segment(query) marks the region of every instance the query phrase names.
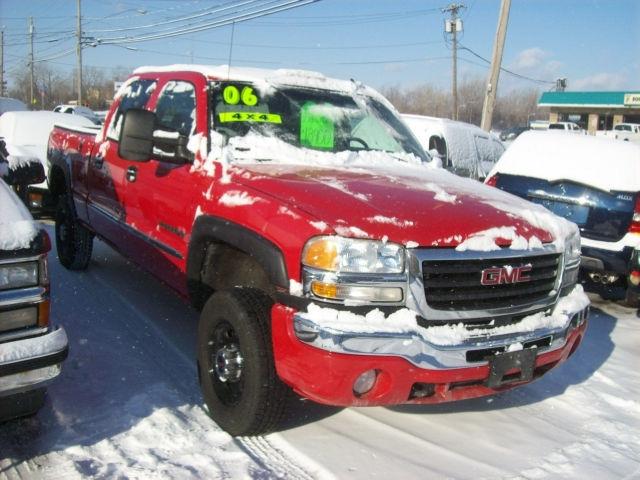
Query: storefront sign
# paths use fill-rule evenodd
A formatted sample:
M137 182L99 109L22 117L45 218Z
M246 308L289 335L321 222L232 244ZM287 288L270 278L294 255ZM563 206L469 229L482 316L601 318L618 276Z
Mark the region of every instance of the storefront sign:
M626 93L624 96L624 105L627 106L640 106L640 93Z

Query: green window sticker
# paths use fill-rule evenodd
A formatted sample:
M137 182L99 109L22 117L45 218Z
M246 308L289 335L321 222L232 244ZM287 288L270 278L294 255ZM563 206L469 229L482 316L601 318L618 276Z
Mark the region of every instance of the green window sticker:
M300 140L301 146L318 149L334 149L335 126L334 121L325 114L325 107L322 105L318 105L313 102L306 102L301 109L300 116Z
M277 114L254 112L223 112L218 114L218 116L220 123L237 122L253 122L282 124L281 116Z

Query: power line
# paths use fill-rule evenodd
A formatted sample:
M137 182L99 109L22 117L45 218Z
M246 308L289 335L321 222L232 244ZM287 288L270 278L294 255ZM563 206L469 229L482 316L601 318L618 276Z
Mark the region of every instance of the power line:
M515 77L534 82L542 84L554 84L557 82L546 80L538 79L526 76L512 71L501 66L500 70ZM487 59L471 49L467 47L460 44L459 48L463 50L467 51L476 57L480 59L488 64L492 63Z
M239 23L277 13L320 1L321 0L288 0L275 6L263 8L249 13L240 14L230 18L215 21L195 27L188 27L162 33L142 35L135 37L119 37L103 39L96 39L96 44L118 44L131 43L169 38L186 34L199 32L216 28L234 23Z

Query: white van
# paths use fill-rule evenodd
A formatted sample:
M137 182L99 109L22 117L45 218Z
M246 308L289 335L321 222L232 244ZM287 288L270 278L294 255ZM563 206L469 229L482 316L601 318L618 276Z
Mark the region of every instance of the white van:
M462 122L441 118L417 115L401 114L402 118L412 131L423 147L433 156L441 159L443 167L458 175L483 180L503 153L505 148L498 138L474 125Z

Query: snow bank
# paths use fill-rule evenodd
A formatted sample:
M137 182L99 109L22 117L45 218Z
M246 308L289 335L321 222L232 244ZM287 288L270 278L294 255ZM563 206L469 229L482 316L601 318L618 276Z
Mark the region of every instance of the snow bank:
M36 236L39 229L25 206L10 189L4 181L0 179L0 250L13 250L27 248Z
M518 323L488 330L470 330L463 323L425 328L418 325L416 319L417 313L407 308L398 310L387 317L378 309L371 310L365 315L359 315L352 312L320 307L314 304L309 305L306 313L301 314L302 318L309 319L324 329L345 333L353 334L364 333L407 333L414 332L426 341L436 346L450 346L459 345L473 339L479 340L488 335L524 334L540 329L551 329L564 327L570 319L567 314L568 311L576 311L587 307L590 303L581 285L577 285L572 292L558 302L551 315L545 315L543 312L528 316Z
M546 132L526 131L517 138L489 174L501 173L526 176L551 181L569 180L605 191L640 191L640 145L599 137L576 135L567 135L561 132Z

